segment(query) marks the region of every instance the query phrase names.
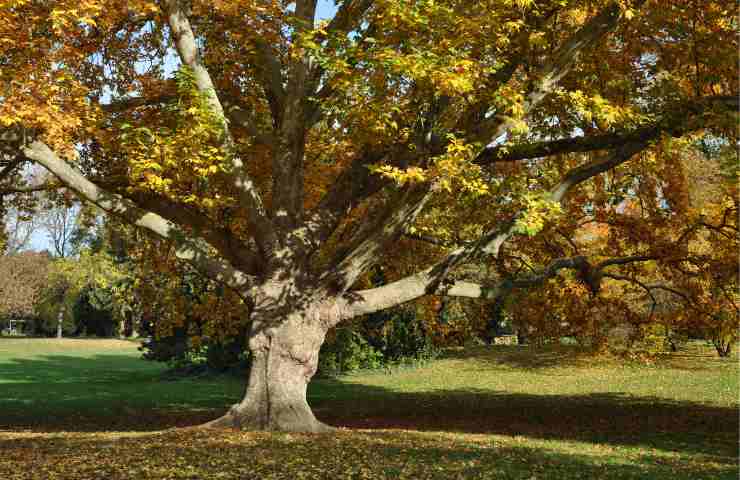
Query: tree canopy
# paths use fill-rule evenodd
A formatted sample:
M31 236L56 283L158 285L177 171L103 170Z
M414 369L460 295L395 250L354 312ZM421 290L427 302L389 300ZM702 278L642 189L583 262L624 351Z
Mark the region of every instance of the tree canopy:
M22 252L12 255L0 256L0 318L29 318L35 316L35 308L40 299L47 282L47 275L50 267L51 259L47 253Z
M6 197L31 189L64 187L113 216L162 240L174 255L230 291L232 305L250 327L249 344L254 360L245 399L214 425L293 430L322 430L305 401L305 388L316 368L318 350L328 329L345 320L430 295L494 299L542 285L548 289L540 308L576 314L622 281L654 298L654 290L668 291L711 319L737 319L736 269L737 227L737 24L732 2L705 0L515 0L461 1L348 0L337 2L333 18L317 22L317 1L53 1L14 0L0 4L0 149ZM39 163L57 178L48 185L25 188L16 172L27 162ZM691 178L704 159L713 198L693 200ZM387 284L370 286L367 273L378 264L388 265ZM609 226L601 241L586 246L593 225ZM609 305L618 306L622 296L611 294Z

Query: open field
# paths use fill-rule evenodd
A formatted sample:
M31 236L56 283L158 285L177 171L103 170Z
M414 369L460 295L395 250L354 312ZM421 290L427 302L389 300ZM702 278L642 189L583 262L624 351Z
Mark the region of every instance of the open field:
M738 474L738 359L720 360L710 356L682 355L651 365L637 365L566 355L561 351L537 351L522 347L498 347L454 352L422 368L401 371L392 375L376 372L313 381L308 397L320 419L342 428L330 436L209 431L184 428L214 417L239 398L243 387L238 379L226 377L161 381L162 365L141 361L135 343L105 340L0 339L0 479L40 479L287 478L473 478L520 479L614 478L735 479Z

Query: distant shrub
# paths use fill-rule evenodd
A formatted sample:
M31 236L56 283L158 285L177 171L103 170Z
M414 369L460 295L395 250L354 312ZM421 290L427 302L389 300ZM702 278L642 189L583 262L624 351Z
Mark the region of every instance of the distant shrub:
M231 370L242 374L249 366L249 353L237 338L227 339L224 343L201 336L196 343L187 337L182 329L176 329L171 336L156 338L151 338L142 344L139 348L144 359L167 363L172 374L183 376L210 373L223 373Z
M33 334L48 336L54 336L57 331L60 313L62 317L62 332L64 336L74 335L79 331L78 326L75 321L74 312L75 304L77 299L70 297L63 297L61 300L52 296L44 297L36 306L36 316L30 323L29 328Z
M338 374L360 369L376 369L382 367L384 363L383 353L375 348L358 332L350 328L342 328L337 330L333 338L322 346L320 353L318 370L323 374Z
M349 325L331 332L321 349L319 357L319 373L333 375L360 369L385 369L401 366L416 365L437 357L439 352L425 328L423 321L414 310L407 308L397 308L389 311L372 314Z

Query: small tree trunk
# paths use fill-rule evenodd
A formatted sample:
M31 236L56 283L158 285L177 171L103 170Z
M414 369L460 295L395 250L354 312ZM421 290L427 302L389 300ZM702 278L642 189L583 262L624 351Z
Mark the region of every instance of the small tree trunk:
M721 340L714 340L713 342L716 350L720 358L724 358L729 357L731 353L732 342L724 342Z
M126 322L125 315L120 316L122 317L119 323L119 338L121 339L125 339L126 335L125 336Z
M59 309L57 317L57 338L60 339L63 337L63 325L64 309L64 305L62 304Z
M141 314L137 313L132 313L131 322L131 333L130 337L135 339L139 337L138 331L137 329L141 322Z
M288 316L282 321L262 321L254 320L249 345L252 355L252 362L245 396L241 402L234 405L226 415L204 426L211 427L230 427L249 430L286 431L295 432L320 432L331 431L330 427L317 420L307 402L306 393L308 383L315 373L318 363L318 353L326 333L326 327L320 324L316 316L302 312Z

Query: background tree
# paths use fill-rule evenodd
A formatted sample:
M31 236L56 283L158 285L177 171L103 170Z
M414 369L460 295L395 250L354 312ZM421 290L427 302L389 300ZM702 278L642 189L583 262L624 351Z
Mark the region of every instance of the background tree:
M675 236L673 211L682 212L683 172L665 146L701 131L735 141L737 108L736 22L727 1L546 1L518 0L409 2L352 0L340 2L331 20L317 23L317 1L280 2L76 1L36 2L23 0L3 4L0 16L0 59L3 69L0 117L3 156L39 163L84 200L166 241L156 256L170 252L226 288L247 329L253 361L245 398L211 426L307 431L324 431L306 403L306 385L316 370L319 349L329 329L351 318L380 311L430 294L493 299L556 279L574 293L560 296L576 308L586 296L597 294L606 275L623 275L645 260L673 262L687 253ZM553 256L548 250L530 254L534 262L527 271L512 269L506 258L552 224L588 215L604 216L604 203L626 195L646 202L646 215L623 229L600 255ZM383 286L367 286L369 272L406 232L429 236L446 235L436 256L409 259ZM466 265L496 264L491 277L477 283L466 277ZM169 74L176 53L178 73Z
M10 255L0 256L0 319L4 320L13 319L31 319L35 317L35 308L41 297L42 292L47 283L47 275L51 261L48 253L23 252Z
M38 189L34 186L40 181L31 169L22 167L28 163L22 161L19 157L11 158L6 155L0 157L0 226L0 252L7 254L14 254L30 248L34 234L38 232L40 227L38 219L34 214L39 203Z
M127 266L119 263L105 251L94 251L86 249L76 258L58 258L51 264L41 297L37 304L37 312L41 320L40 331L47 334L55 331L58 337L60 331L66 335L86 332L100 336L112 336L116 326L133 308L129 288L131 283Z
M73 241L78 228L78 216L77 209L71 205L63 203L55 205L51 204L46 207L39 210L34 219L38 224L41 230L45 232L48 240L48 244L52 247L52 252L56 257L63 258L67 257L72 254L73 246Z
M29 248L34 233L38 231L39 226L33 215L25 214L12 207L5 215L4 222L5 226L4 249L6 255L13 255Z

